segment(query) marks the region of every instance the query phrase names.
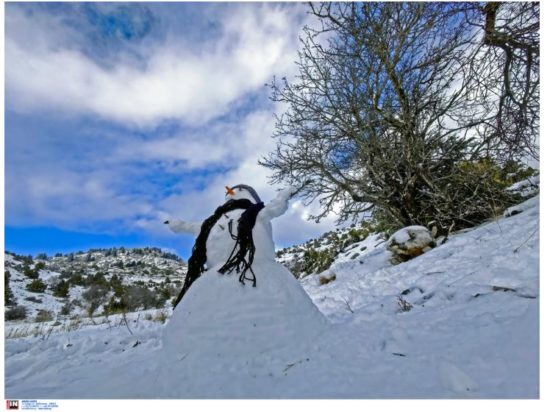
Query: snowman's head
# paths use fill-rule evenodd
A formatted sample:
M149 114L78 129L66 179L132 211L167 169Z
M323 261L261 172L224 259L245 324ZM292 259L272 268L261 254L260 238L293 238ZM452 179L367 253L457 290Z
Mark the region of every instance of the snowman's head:
M247 185L242 184L238 184L238 185L231 187L226 186L226 200L235 199L233 200L242 199L247 199L255 203L260 203L261 199L253 188Z

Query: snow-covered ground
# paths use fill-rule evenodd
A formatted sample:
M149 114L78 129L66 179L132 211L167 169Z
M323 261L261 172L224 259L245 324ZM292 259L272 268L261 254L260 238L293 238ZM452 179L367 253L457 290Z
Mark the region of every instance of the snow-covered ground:
M266 350L259 348L251 352L232 350L212 333L207 334L208 339L192 351L181 353L163 344L162 335L170 323L163 324L149 316L135 314L125 322L119 317L111 317L106 323L68 328L63 331L48 333L48 328L18 339L16 332L5 343L5 396L12 399L117 398L539 398L539 196L535 196L519 207L520 213L512 213L474 229L452 235L447 242L410 261L393 266L383 240L372 235L352 248L351 257L342 254L326 273L308 276L301 280L301 285L330 323L316 333L303 321L299 326L301 333L292 333L291 341ZM210 322L205 328L225 332L226 325ZM334 281L320 285L319 277L336 274ZM8 337L17 325L12 323L5 332ZM249 332L243 329L237 332L244 336Z

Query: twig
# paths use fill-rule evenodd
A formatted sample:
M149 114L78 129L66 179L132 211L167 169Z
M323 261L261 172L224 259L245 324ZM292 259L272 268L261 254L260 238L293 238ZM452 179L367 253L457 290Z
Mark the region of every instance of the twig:
M293 198L294 197L299 193L308 185L312 182L310 179L308 179L302 184L300 186L295 192L291 193L291 196L289 197Z
M435 271L433 272L429 272L424 274L424 276L427 276L437 274L441 274L445 272L443 271Z
M495 221L499 229L500 233L503 233L500 225L499 224L499 218L496 218Z
M384 240L383 240L378 243L374 245L374 249L375 248L379 245L386 242L388 240L386 239Z
M122 316L122 320L126 323L125 324L131 335L133 335L133 333L129 327L126 316L126 314L127 313L123 312Z
M44 335L43 339L44 341L48 340L54 328L52 325L48 331L47 331L46 335Z
M441 243L441 245L445 244L447 241L449 236L455 225L455 224L454 220L449 228L447 233L445 237Z
M354 312L349 304L348 300L344 298L342 298L344 301L346 305L348 310L352 313L354 313Z
M295 362L297 363L288 364L286 368L282 371L284 372L288 371L291 368L297 364L299 362Z
M288 371L288 370L294 366L295 366L305 361L309 361L309 358L305 358L307 359L302 359L293 363L287 364L287 366L283 371L284 373Z
M537 232L538 228L536 228L528 238L521 244L515 249L514 248L513 253L517 253L519 249L531 239L533 235Z

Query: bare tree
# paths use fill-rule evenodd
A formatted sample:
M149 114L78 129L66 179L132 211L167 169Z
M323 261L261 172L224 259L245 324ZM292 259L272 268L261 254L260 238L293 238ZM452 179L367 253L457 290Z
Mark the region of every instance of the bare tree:
M480 32L469 23L481 20L482 10L472 5L435 3L312 3L309 7L320 23L320 28L305 27L298 63L299 74L293 84L283 79L272 83L272 99L286 104L287 110L277 118L275 137L278 141L277 149L260 163L274 170L273 181L309 181L300 194L310 201L318 197L323 209L315 218L320 219L336 208L342 220L360 215L367 211L384 215L396 225L436 222L442 227L472 225L514 200L491 177L493 164L483 159L492 151L495 140L484 145L485 121L492 115L489 107L477 107L476 100L484 90L476 88L473 74L469 69L481 53Z
M483 42L485 46L480 63L472 66L479 69L474 78L484 84L495 96L495 105L493 115L487 122L486 132L491 140L500 139L503 152L512 156L529 156L539 160L538 146L539 126L539 2L490 2L483 5L474 5L482 14L482 20L472 25L482 28L484 33ZM482 87L479 83L475 87Z

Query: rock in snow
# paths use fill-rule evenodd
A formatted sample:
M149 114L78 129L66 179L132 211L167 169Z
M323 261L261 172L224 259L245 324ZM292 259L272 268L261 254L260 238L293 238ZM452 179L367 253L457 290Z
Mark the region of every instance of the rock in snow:
M396 260L400 261L404 261L420 255L434 247L436 244L430 231L425 227L416 225L403 228L394 233L387 241L387 248L393 253Z

